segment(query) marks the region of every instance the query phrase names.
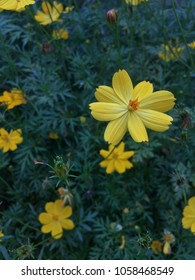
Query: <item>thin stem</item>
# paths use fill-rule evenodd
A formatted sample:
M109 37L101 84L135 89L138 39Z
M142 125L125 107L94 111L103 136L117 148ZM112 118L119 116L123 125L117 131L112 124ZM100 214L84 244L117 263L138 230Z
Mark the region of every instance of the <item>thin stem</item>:
M118 21L115 25L115 30L114 35L115 33L115 39L117 47L118 56L119 60L119 69L123 68L122 67L122 61L121 50L119 38L119 28Z

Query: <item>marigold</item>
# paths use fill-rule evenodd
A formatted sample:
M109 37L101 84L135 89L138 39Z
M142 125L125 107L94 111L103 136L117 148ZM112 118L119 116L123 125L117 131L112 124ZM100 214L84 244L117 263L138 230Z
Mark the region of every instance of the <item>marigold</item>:
M104 139L110 144L116 145L121 141L127 130L128 130L133 140L137 142L148 141L148 137L146 128L160 132L167 130L173 120L173 118L163 113L173 108L175 99L173 94L171 92L164 90L153 92L153 85L149 82L143 81L136 85L134 89L133 88L132 82L128 74L125 70L120 70L114 74L112 81L112 88L107 86L100 86L96 89L95 96L98 101L90 104L91 114L96 120L103 121L109 121L104 134Z
M21 136L22 132L21 129L13 130L9 131L11 132L9 133L3 128L1 128L0 131L0 149L3 149L3 153L8 152L9 150L13 151L17 149L17 145L23 142L23 138Z
M54 202L50 202L46 203L45 208L46 212L41 213L38 218L41 224L44 224L41 228L42 233L47 233L51 232L51 234L54 239L58 239L62 237L63 233L63 229L68 230L72 230L75 226L72 220L68 219L66 219L72 215L72 207L70 206L64 206L63 204L63 200L59 199Z
M67 40L69 38L69 34L68 31L61 28L62 29L55 30L53 31L52 36L53 38L58 40L61 39Z
M107 151L102 149L101 151L100 149L100 155L105 158L100 164L101 167L106 168L106 173L109 174L115 171L119 173L123 173L127 170L125 169L130 169L134 166L133 165L128 159L134 155L134 151L124 151L125 145L124 141L123 143L122 141L118 147L112 146L114 145L109 145L109 150Z
M0 0L0 8L1 8L5 10L16 10L16 11L21 9L22 8L23 8L28 5L34 4L35 2L35 0Z
M180 59L182 55L182 52L184 48L184 46L175 47L171 47L170 45L163 44L162 46L163 50L159 52L158 56L162 59L167 62L171 60L173 60Z
M15 107L16 106L27 103L26 99L25 99L22 91L15 88L10 92L6 91L3 92L3 96L0 96L0 103L5 103L7 106L7 110L9 110Z
M191 197L188 201L188 205L184 207L183 212L182 224L184 229L188 229L190 228L192 233L195 234L195 196Z
M59 18L61 14L63 11L63 5L60 3L59 5L55 0L52 5L51 7L51 4L49 2L45 1L41 4L43 12L41 11L37 11L37 13L35 16L35 20L39 22L40 22L41 25L47 25L53 22L57 21L61 21Z
M142 2L146 2L149 0L126 0L124 1L128 4L135 5L135 6L140 4Z

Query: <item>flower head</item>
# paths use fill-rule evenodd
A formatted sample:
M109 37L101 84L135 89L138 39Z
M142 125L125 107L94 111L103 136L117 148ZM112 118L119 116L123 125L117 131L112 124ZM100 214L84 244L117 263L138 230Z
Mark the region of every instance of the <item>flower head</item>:
M171 244L175 242L175 236L169 231L165 229L164 232L164 239L163 252L166 256L167 255L171 254Z
M139 5L141 2L145 2L149 0L126 0L124 1L128 4L135 5L133 6Z
M3 128L1 128L0 131L0 149L3 149L3 153L8 152L9 150L13 151L17 149L17 145L23 142L23 138L21 136L22 132L21 129L13 130L9 131L11 132L9 133Z
M61 28L62 29L55 30L53 31L52 36L53 38L58 40L61 39L67 40L69 36L69 35L68 31Z
M107 18L108 22L112 24L116 24L118 19L118 11L117 10L113 8L114 9L109 10L107 13Z
M36 3L35 2L35 0L0 0L0 8L4 9L5 10L16 10L16 11L21 9L22 8L23 8L28 5Z
M154 240L151 245L150 248L151 246L152 251L156 254L163 252L162 251L163 243L158 240Z
M63 202L60 198L54 202L50 202L46 203L45 208L46 212L41 213L38 218L41 224L44 224L41 228L42 233L47 233L51 232L52 237L56 239L58 239L62 237L63 233L63 229L68 230L72 230L75 226L72 220L68 219L72 214L72 207L70 206L65 206L64 207Z
M120 70L114 74L112 81L112 88L107 86L100 86L96 89L95 96L98 101L90 104L91 114L96 120L103 121L109 121L104 134L104 139L110 144L117 145L123 138L127 130L128 130L132 138L136 142L148 141L148 136L146 128L159 132L166 131L173 120L171 117L163 113L173 108L175 99L171 92L164 90L153 92L153 86L150 82L142 81L133 88L132 82L128 74L125 70Z
M101 151L100 149L100 155L105 158L100 164L101 167L106 168L106 173L109 174L115 171L119 173L123 173L127 170L125 169L130 169L134 166L133 165L128 159L134 155L134 152L132 151L124 151L125 145L124 141L123 143L122 141L118 147L112 146L114 145L109 145L109 150L107 151L102 149Z
M3 92L3 96L0 96L0 103L5 103L7 106L7 110L9 110L15 107L16 106L23 104L25 104L28 102L25 99L22 91L15 88L10 92L6 91Z
M192 233L195 234L195 196L191 197L188 201L188 205L184 207L183 212L182 224L184 229L188 229L190 228Z
M37 13L35 16L35 20L37 20L42 25L47 25L55 21L60 21L59 17L63 11L63 5L60 3L59 5L55 0L52 5L48 2L47 1L43 1L41 6L42 6L43 13L42 11L37 11Z
M195 49L195 41L194 41L190 43L189 42L188 46L193 49Z
M173 47L169 45L163 44L162 46L163 50L159 52L158 56L162 59L167 62L171 60L176 60L181 58L183 49L184 49L184 46Z

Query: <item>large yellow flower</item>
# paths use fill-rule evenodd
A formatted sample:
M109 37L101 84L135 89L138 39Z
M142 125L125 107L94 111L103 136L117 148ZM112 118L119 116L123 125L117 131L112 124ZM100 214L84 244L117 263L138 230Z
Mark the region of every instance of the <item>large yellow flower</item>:
M4 153L9 151L9 150L13 151L17 149L17 145L23 142L23 138L21 136L22 132L21 129L13 130L9 131L11 132L9 133L3 128L1 128L0 131L0 149L4 149L3 150Z
M184 207L183 213L182 224L184 229L186 229L190 228L192 233L195 234L195 196L191 198L188 201L188 205Z
M164 90L153 92L153 86L150 82L142 81L133 88L132 82L128 74L125 70L120 70L114 74L112 81L112 88L107 86L100 86L96 89L95 96L98 101L90 104L91 114L96 120L103 121L109 121L104 134L104 139L115 146L121 141L127 130L128 130L133 140L137 142L148 141L148 137L146 128L160 132L167 130L173 118L163 113L173 108L175 99L172 93Z
M139 5L141 2L145 2L149 0L126 0L124 1L128 4L135 5L133 6Z
M47 233L51 232L52 237L56 239L58 239L62 237L63 233L63 229L68 230L72 230L75 226L72 220L68 219L66 219L72 215L72 207L70 206L64 206L63 204L63 200L59 199L54 202L50 202L46 203L45 208L46 212L41 213L39 216L39 220L42 225L43 223L41 230L43 233Z
M104 157L105 159L100 164L100 166L104 168L106 167L106 173L109 174L115 171L116 171L119 173L123 173L127 170L125 169L130 169L134 166L133 165L128 159L134 155L134 152L132 151L124 151L125 145L124 141L123 143L122 141L118 147L114 147L113 145L109 145L109 150L100 150L100 155Z
M37 11L37 15L36 13L35 18L41 25L47 25L55 21L62 21L59 18L61 14L63 11L63 5L60 3L59 5L55 0L52 5L48 2L44 1L41 6L42 6L43 13L42 11Z
M35 0L0 0L0 8L4 9L5 10L21 10L19 9L23 8L28 5L36 3L35 2Z
M15 88L10 92L6 91L3 92L3 96L0 96L0 103L5 103L7 106L7 110L9 110L15 107L16 106L23 104L25 104L27 103L25 99L22 91Z

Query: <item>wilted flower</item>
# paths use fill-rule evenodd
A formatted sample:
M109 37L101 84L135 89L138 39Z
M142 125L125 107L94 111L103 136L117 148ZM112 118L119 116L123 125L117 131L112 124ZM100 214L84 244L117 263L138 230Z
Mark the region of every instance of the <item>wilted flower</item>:
M107 19L109 23L115 24L117 22L118 18L118 11L116 9L112 9L108 11L107 14Z
M62 29L55 30L53 31L52 36L53 38L59 40L57 39L62 39L67 40L69 36L69 34L67 30L60 28Z
M182 52L184 48L184 46L174 47L173 47L169 45L163 44L162 46L163 50L159 52L158 56L162 59L167 62L171 60L173 60L180 59L182 55Z
M171 117L164 113L173 108L175 99L173 94L171 92L164 90L153 92L153 86L150 82L142 81L133 88L132 82L128 74L125 70L120 70L114 74L112 81L112 88L107 86L100 86L96 89L95 96L98 101L90 104L91 114L96 120L103 121L109 121L104 134L104 139L110 144L117 145L123 138L127 130L128 130L132 138L136 142L148 141L148 136L146 128L156 131L161 132L168 130L169 126L173 120Z
M163 243L158 240L154 240L151 245L150 248L151 246L152 251L156 254L163 252L162 251Z
M13 130L10 131L10 133L8 132L3 128L1 128L0 131L0 149L3 149L3 153L8 152L9 150L13 151L17 149L17 145L23 142L23 138L21 136L22 132L21 129Z
M63 5L60 3L59 5L55 0L52 4L52 5L48 2L45 1L41 4L43 12L41 11L37 11L37 13L35 16L35 20L39 22L40 22L41 25L47 25L53 22L57 21L61 21L59 18L61 14L63 11Z
M41 228L42 233L47 233L51 232L52 237L56 239L58 239L62 237L63 233L63 229L68 230L72 230L75 226L72 220L68 219L72 214L72 207L70 206L65 206L63 205L63 201L60 199L54 202L50 202L46 203L45 208L46 212L41 213L39 216L39 222L44 225Z
M195 234L195 196L191 197L188 201L188 205L184 207L183 212L182 224L184 229L188 229L190 228L192 233Z
M6 10L15 10L17 11L23 8L28 5L36 3L35 2L35 0L0 0L0 8Z
M7 105L7 110L9 110L15 107L16 106L23 104L25 104L28 102L25 99L22 91L15 88L10 91L12 92L5 91L3 92L3 96L0 96L0 103L5 103L3 104Z
M163 253L167 255L171 254L171 244L175 242L175 236L169 231L165 229L164 232L164 242L163 249Z

